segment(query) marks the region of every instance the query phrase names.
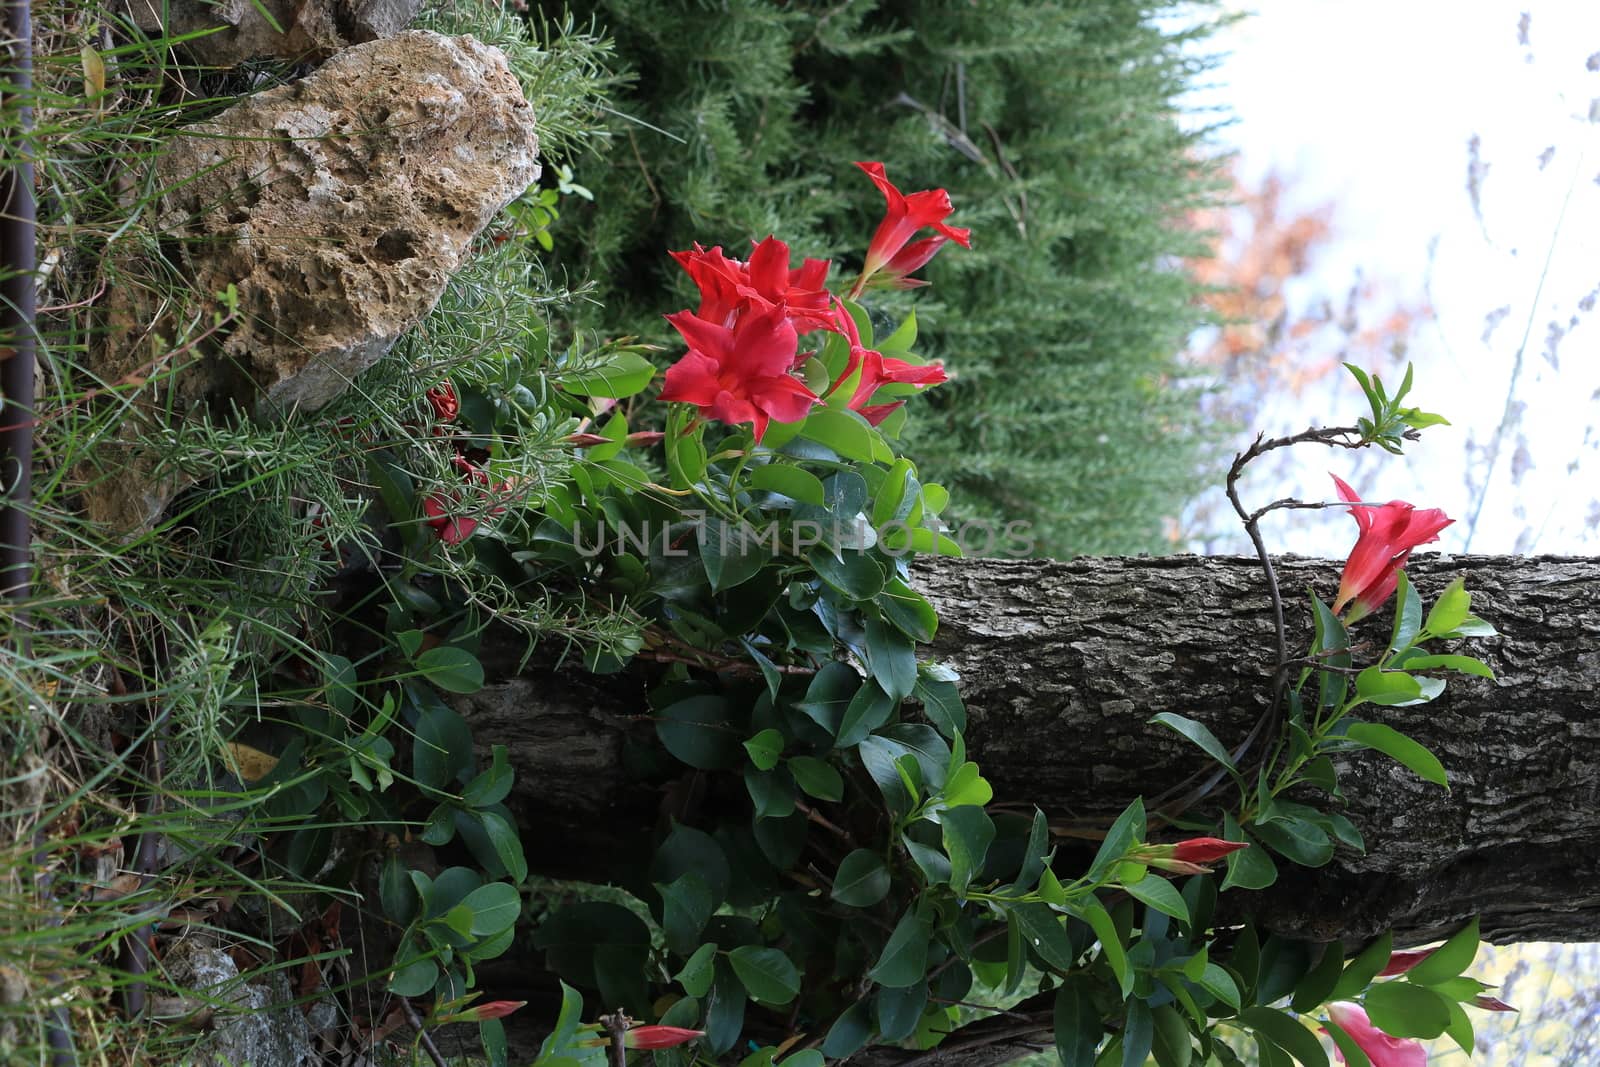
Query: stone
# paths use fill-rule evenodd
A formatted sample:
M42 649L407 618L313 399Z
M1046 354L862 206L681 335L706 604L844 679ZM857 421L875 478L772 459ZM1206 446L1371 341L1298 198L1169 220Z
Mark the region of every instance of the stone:
M318 408L339 395L435 304L481 228L540 176L534 116L502 52L471 37L409 31L344 50L302 80L249 97L209 122L179 131L156 166L165 193L159 220L165 237L177 239L198 293L236 288L238 316L215 357L185 371L177 385L180 400L192 403L228 395L259 415Z
M175 986L189 992L184 1004L172 1003L171 1009L187 1008L206 1013L202 1016L213 1028L209 1038L188 1062L200 1067L249 1064L253 1067L306 1067L321 1062L313 1047L311 1029L302 1010L296 1004L285 973L280 970L244 979L229 954L198 936L177 941L164 960L167 979Z
M205 65L230 68L252 58L265 57L316 62L346 47L395 34L406 28L422 6L422 0L124 0L127 12L144 32L174 36L213 31L186 41L180 48L192 59Z

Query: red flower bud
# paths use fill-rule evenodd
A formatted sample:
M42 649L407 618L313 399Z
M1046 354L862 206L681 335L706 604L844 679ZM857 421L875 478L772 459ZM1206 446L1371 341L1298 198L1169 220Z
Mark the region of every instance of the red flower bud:
M657 1025L647 1025L631 1028L625 1035L625 1044L628 1048L652 1050L674 1047L688 1042L704 1035L704 1031Z
M663 440L665 436L664 432L658 431L637 431L627 435L624 442L631 447L643 447L653 445Z
M478 1022L505 1017L526 1006L527 1001L492 1001L441 1017L436 1021L440 1024L467 1022Z
M1483 1010L1503 1012L1508 1011L1515 1012L1520 1011L1495 997L1487 994L1479 994L1472 1001L1474 1006Z
M1384 968L1379 972L1378 977L1389 977L1402 974L1409 970L1432 954L1437 949L1428 949L1393 952Z
M1213 862L1248 846L1248 842L1234 842L1208 837L1180 842L1173 846L1172 859L1200 864Z
M612 443L611 439L595 433L584 432L569 435L563 439L564 442L578 447L594 447Z

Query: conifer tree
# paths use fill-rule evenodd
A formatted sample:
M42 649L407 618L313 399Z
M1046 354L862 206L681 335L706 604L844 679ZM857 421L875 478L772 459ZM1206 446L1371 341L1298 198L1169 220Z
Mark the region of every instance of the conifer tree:
M1193 385L1176 360L1185 335L1203 320L1194 285L1174 264L1196 248L1183 219L1216 188L1201 158L1204 131L1178 121L1179 98L1208 63L1194 48L1209 28L1192 20L1193 5L1127 0L867 0L857 3L732 0L714 5L678 0L590 0L577 8L615 38L619 59L634 75L605 158L581 171L596 200L558 240L565 267L598 281L600 304L580 326L610 335L659 329L662 314L688 305L690 288L664 253L698 241L742 254L751 240L780 233L800 255L834 257L841 270L854 270L884 201L850 162L880 159L903 190L947 187L957 207L950 221L973 229L974 249L946 248L924 272L935 288L919 295L920 355L943 359L954 381L934 391L909 443L926 479L946 483L962 516L1032 522L1038 555L1159 551L1164 517L1175 515L1206 462Z

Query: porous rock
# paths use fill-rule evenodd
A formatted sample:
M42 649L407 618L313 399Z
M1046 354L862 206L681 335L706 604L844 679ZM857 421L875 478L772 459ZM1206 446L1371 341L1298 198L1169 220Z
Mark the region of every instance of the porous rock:
M423 0L125 0L127 12L144 32L176 37L196 34L180 46L189 58L206 65L230 68L257 56L309 61L321 60L341 49L398 33L406 27L421 8Z
M308 1067L321 1061L313 1048L311 1027L298 1005L282 970L244 978L229 953L197 936L178 941L166 956L165 969L172 984L191 993L187 1001L173 1003L174 1013L180 1008L202 1013L213 1028L209 1038L185 1061L200 1067L250 1064L256 1067Z
M533 112L500 51L471 38L410 31L347 49L301 81L252 96L209 122L182 130L157 165L165 193L160 221L167 236L180 239L196 290L212 293L236 285L240 317L208 374L191 374L178 388L189 400L230 392L260 413L319 407L340 394L434 304L466 257L472 239L502 207L524 191L540 174Z

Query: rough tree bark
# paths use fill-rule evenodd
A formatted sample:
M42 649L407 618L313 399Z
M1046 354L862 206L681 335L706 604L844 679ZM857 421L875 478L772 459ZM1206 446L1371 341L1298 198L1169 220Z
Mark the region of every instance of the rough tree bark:
M1350 816L1368 839L1365 856L1343 850L1327 868L1308 872L1280 862L1283 880L1269 892L1232 894L1265 928L1291 936L1353 943L1392 927L1401 943L1419 943L1480 915L1489 941L1600 939L1600 559L1430 556L1414 559L1408 572L1429 601L1453 576L1465 576L1476 611L1499 627L1500 637L1460 643L1494 667L1495 681L1453 675L1445 696L1431 704L1399 709L1362 708L1362 716L1400 727L1436 752L1451 774L1449 793L1374 754L1351 756L1340 769ZM940 611L941 628L932 653L959 669L970 718L968 745L996 789L996 802L1036 805L1062 823L1107 821L1136 795L1154 795L1206 766L1197 750L1148 720L1162 710L1196 717L1232 746L1245 736L1267 702L1273 643L1264 580L1254 559L1174 557L1061 562L981 560L917 564L916 579ZM662 805L662 790L633 780L626 769L633 744L651 744L640 673L601 679L535 668L462 701L481 741L509 744L518 773L517 802L532 855L556 862L564 874L625 878ZM1290 558L1279 563L1295 648L1305 648L1307 625L1301 592L1310 584L1328 598L1338 583L1338 563ZM1357 642L1387 635L1382 615L1354 629Z

